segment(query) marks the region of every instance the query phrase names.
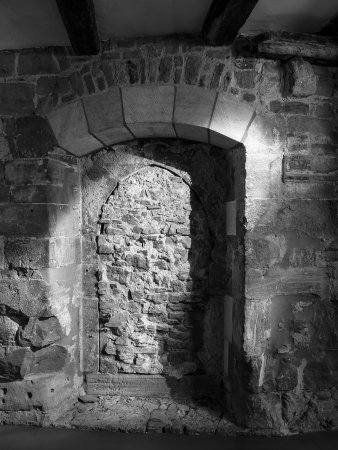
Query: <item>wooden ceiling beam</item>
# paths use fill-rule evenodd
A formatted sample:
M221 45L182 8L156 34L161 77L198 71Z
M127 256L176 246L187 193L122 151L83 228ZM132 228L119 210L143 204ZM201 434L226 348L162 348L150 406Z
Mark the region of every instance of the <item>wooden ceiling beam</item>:
M236 37L240 29L244 24L250 15L252 11L258 2L258 0L213 0L205 21L203 28L203 33L211 45L230 45Z
M56 0L57 5L61 16L69 37L72 47L77 55L91 55L99 53L100 49L100 42L97 27L93 0Z
M284 32L268 32L252 37L244 36L237 38L234 44L234 54L237 56L263 58L278 60L287 60L293 57L298 56L302 57L306 60L316 64L333 66L334 67L338 66L338 41L335 37Z

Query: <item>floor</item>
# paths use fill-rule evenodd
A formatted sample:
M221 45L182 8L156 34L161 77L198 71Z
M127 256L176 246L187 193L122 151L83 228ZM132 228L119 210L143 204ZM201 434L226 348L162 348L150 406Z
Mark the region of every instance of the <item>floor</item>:
M259 450L319 450L333 450L338 448L338 432L316 433L299 436L295 436L280 438L251 437L247 436L230 438L213 436L181 436L165 434L135 434L115 433L103 431L86 431L40 428L34 428L11 426L2 426L0 430L0 450L7 450L87 450L91 449L138 450L187 450L203 450L207 447L211 450L249 450L259 448Z

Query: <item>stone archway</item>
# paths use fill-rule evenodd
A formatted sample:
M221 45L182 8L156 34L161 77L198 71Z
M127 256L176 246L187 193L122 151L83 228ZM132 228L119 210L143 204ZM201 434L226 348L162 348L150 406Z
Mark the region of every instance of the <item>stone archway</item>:
M121 165L116 157L123 145L118 145L111 154L106 150L98 150L123 142L131 142L137 139L158 138L181 139L200 142L226 151L221 153L233 160L229 167L236 182L228 191L228 195L222 206L223 210L224 226L229 244L229 254L237 255L229 265L231 272L235 273L236 283L229 282L230 290L223 291L222 310L224 314L224 324L223 328L225 357L222 361L224 373L232 373L232 384L228 388L233 391L238 399L242 388L241 382L236 373L239 362L242 358L243 350L244 307L243 248L244 231L236 226L244 216L244 201L245 189L244 168L245 164L244 147L240 144L245 141L248 130L255 116L254 110L249 104L241 102L230 94L219 93L194 87L154 86L114 87L107 92L85 97L50 113L47 117L60 147L80 157L89 156L84 159L83 174L86 179L83 194L83 226L93 238L95 234L91 224L97 223L98 212L119 181L131 172L147 164L147 159L143 154L141 163ZM84 322L88 332L84 337L85 373L92 393L112 393L111 378L97 376L99 368L98 345L98 305L91 295L84 294ZM83 259L85 263L91 257L96 257L96 247L93 240L85 248L90 248L91 256L84 251ZM90 268L84 275L84 284L90 276L96 279ZM219 179L226 179L226 175L219 173ZM237 325L233 334L233 323Z
M254 108L247 103L241 102L234 96L194 87L154 86L115 87L106 92L85 97L58 109L50 113L47 117L57 140L59 146L78 156L83 156L103 147L135 139L153 137L187 139L206 143L227 149L244 141L247 130L255 116Z

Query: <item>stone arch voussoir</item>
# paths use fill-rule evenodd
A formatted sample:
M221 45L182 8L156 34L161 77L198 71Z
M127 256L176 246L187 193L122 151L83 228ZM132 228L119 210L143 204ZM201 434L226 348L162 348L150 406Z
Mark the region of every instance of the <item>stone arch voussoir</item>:
M223 148L230 148L245 139L247 130L253 119L255 112L252 106L244 102L239 102L233 95L189 86L178 87L172 86L134 86L121 88L115 87L106 92L88 96L59 108L48 114L47 118L60 147L78 156L86 155L103 147L135 139L155 137L168 138L178 138L192 140L210 144Z

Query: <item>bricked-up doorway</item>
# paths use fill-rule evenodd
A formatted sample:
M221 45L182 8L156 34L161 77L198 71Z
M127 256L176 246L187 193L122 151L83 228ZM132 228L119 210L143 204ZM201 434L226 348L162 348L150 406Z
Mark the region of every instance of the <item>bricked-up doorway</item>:
M84 352L87 392L99 394L200 399L225 399L225 394L232 389L229 374L236 363L236 353L240 354L243 325L243 267L242 254L243 234L240 221L244 188L244 149L240 144L229 150L181 140L141 140L103 150L87 158L83 158L83 213L84 255L84 311L85 341Z

